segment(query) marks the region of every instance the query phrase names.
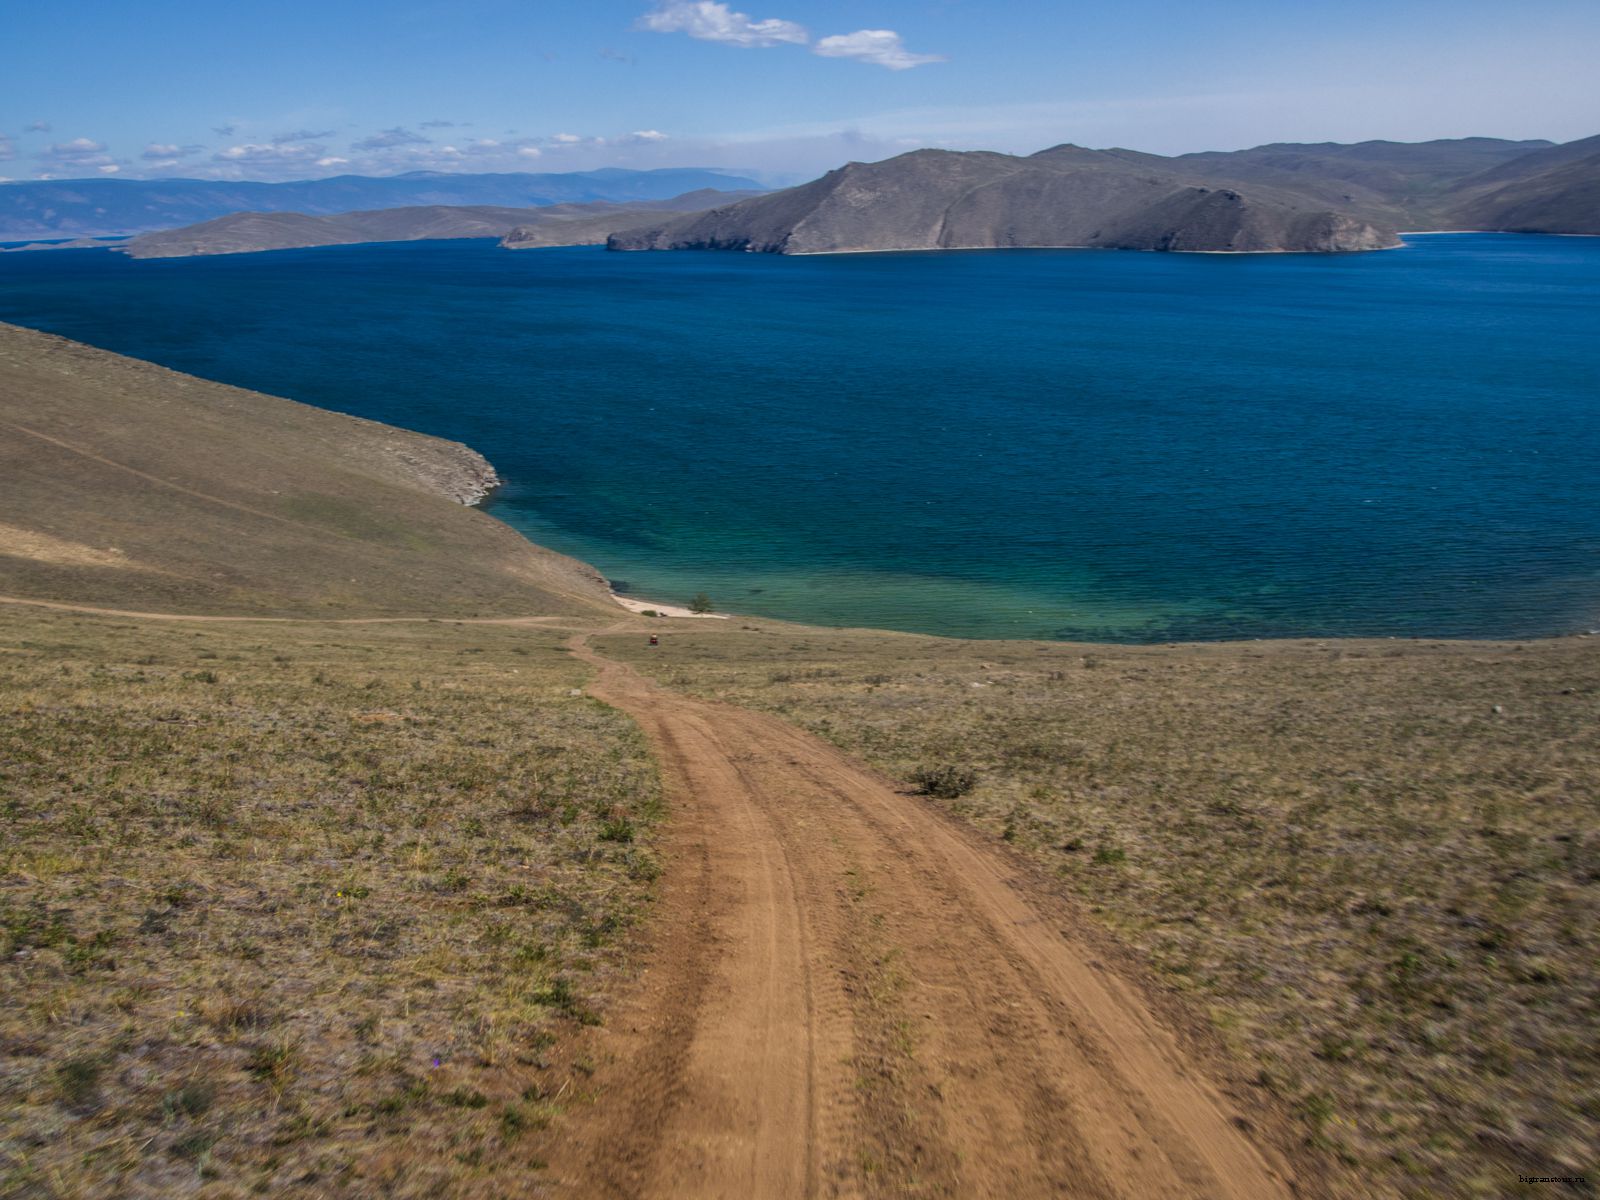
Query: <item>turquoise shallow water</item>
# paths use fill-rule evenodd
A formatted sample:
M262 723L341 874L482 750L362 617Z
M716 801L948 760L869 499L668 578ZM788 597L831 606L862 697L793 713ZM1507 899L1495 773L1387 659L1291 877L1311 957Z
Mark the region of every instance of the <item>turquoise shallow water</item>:
M586 559L641 596L676 603L703 589L731 610L821 623L870 625L967 636L1028 636L1138 641L1308 635L1535 636L1600 626L1600 240L1465 234L1419 238L1403 251L1353 256L1200 256L1058 251L781 258L724 254L615 255L591 248L505 253L484 242L421 243L142 263L99 251L0 256L0 316L216 379L463 440L487 454L510 481L491 510L538 541Z

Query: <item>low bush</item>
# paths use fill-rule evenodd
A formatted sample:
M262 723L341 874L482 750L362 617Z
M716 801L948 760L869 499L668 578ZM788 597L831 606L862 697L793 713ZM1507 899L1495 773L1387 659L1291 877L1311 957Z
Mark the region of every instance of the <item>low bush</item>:
M966 768L946 764L934 767L919 769L912 774L911 780L917 787L919 794L942 799L954 799L966 795L976 787L978 780L976 772Z

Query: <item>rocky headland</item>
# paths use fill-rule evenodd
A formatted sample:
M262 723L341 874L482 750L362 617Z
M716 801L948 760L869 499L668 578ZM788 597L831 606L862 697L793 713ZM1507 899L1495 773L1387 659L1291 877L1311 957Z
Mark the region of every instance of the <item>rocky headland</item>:
M613 250L713 249L785 254L988 248L1060 247L1227 253L1368 251L1400 246L1399 230L1471 228L1539 232L1588 232L1600 226L1600 138L1565 145L1480 138L1421 143L1261 147L1248 151L1175 157L1063 145L1026 157L983 152L919 150L879 163L851 163L805 185L611 235L607 244Z

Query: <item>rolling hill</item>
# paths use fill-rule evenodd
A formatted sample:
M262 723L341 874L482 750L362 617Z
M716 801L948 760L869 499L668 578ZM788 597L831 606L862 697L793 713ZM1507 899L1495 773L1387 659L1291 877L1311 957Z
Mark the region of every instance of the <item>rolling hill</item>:
M191 226L140 235L114 248L134 258L168 258L381 242L469 238L506 238L513 249L523 244L566 245L603 242L612 231L679 213L696 211L756 194L748 191L725 192L703 189L678 197L651 202L562 204L530 208L478 206L420 206L317 216L301 213L236 213ZM516 232L521 240L507 237Z
M464 446L284 400L211 383L30 330L0 326L0 595L168 612L349 616L435 613L513 615L584 612L610 607L603 580L582 564L534 546L503 524L466 506L495 484L492 467Z
M1459 227L1545 233L1600 234L1600 135L1532 153L1459 181L1452 190L1447 214Z

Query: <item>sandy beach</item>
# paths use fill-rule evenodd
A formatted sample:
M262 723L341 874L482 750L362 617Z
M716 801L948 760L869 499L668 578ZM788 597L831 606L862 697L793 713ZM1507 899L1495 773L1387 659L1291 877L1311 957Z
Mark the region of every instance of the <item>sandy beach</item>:
M667 617L728 620L728 615L708 612L702 613L692 611L688 608L649 602L624 597L612 591L611 597L617 604L632 612L640 614L650 612Z

